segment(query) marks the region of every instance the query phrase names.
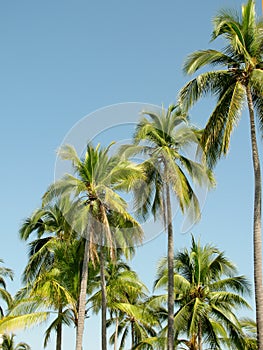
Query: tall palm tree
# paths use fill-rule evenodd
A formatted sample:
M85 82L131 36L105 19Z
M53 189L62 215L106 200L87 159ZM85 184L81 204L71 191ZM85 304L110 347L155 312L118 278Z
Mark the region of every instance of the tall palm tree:
M134 135L134 145L123 146L121 150L127 156L133 156L137 154L142 154L148 157L143 163L147 177L145 183L135 189L135 203L139 215L145 218L151 212L155 218L162 217L168 234L168 244L167 248L168 260L168 334L167 338L168 350L174 349L174 291L173 268L174 248L172 216L171 195L171 190L175 195L183 214L190 208L193 215L193 220L199 219L200 215L200 210L198 200L193 188L192 181L198 181L199 184L213 180L210 172L200 163L192 160L186 157L183 152L184 147L197 143L196 133L187 124L186 118L176 106L170 106L166 112L163 108L160 114L152 112L143 112L144 116L139 122Z
M112 258L114 255L114 251L119 243L118 237L114 237L113 232L116 230L111 230L109 217L115 217L115 221L125 223L124 227L127 229L127 240L130 241L129 235L133 235L134 242L140 240L142 236L141 228L128 212L126 203L117 191L122 190L130 190L142 175L140 167L116 155L109 156L109 151L112 144L106 148L101 148L99 144L95 149L91 144L88 144L84 157L80 159L74 147L67 145L61 148L60 155L62 159L71 161L76 176L68 174L50 186L43 198L44 203L51 201L54 197L59 196L70 195L78 198L82 209L77 208L78 214L78 223L72 222L75 229L85 237L85 246L80 289L76 346L76 350L81 350L84 327L86 295L88 272L87 268L89 259L95 260L97 256L97 246L108 247ZM106 294L104 268L104 249L100 249L100 269L102 297L102 350L106 350L107 346L106 333Z
M201 97L210 93L216 97L216 106L210 116L205 128L201 139L207 158L212 166L220 157L228 152L231 134L234 128L238 123L244 102L246 102L249 113L251 142L254 174L254 210L253 231L254 253L254 278L258 345L260 350L263 350L263 308L262 263L261 211L261 173L256 134L255 119L256 114L262 132L263 122L263 22L256 17L255 0L248 0L246 4L242 6L242 12L240 16L235 12L224 10L220 11L213 21L214 27L212 35L212 41L221 36L226 42L226 46L220 51L211 49L197 51L188 56L184 64L184 71L188 74L194 74L198 69L208 66L219 66L218 70L202 73L188 83L182 89L179 96L183 108L188 109Z
M44 343L44 347L46 347L53 331L56 333L56 350L62 350L62 325L72 325L77 326L78 316L77 310L79 293L79 284L81 267L84 248L84 240L75 240L70 243L61 241L53 241L53 255L54 253L52 268L43 272L31 282L27 284L17 292L8 315L0 324L0 332L4 329L11 331L20 328L24 329L51 319L52 321L45 332ZM89 270L88 293L92 293L93 280L97 273L98 269L94 270L93 265L90 263Z
M47 294L52 294L49 301L49 305L57 308L58 318L54 323L55 327L50 327L56 329L57 337L56 346L57 350L61 350L62 334L62 323L63 319L62 315L63 302L61 298L61 292L64 288L60 281L57 280L58 274L63 276L57 268L61 262L58 253L61 249L67 250L68 253L76 234L65 217L65 212L73 214L72 211L74 204L67 195L60 198L54 203L50 203L45 206L34 211L33 214L24 221L19 231L20 238L27 241L34 234L37 238L29 243L29 261L23 273L23 282L27 285L16 296L17 301L21 303L27 298L34 298L34 294L39 295L40 291L44 288ZM57 283L62 287L57 289L59 292L55 298L54 293ZM39 299L40 304L44 304L42 298ZM47 284L49 287L49 292L47 289ZM47 329L47 334L51 333Z
M58 241L54 241L52 246L53 252L53 259L52 268L42 272L32 281L28 283L16 294L14 306L11 310L9 315L16 316L18 321L20 315L28 316L28 320L39 310L44 310L49 318L56 314L45 333L44 344L46 348L52 331L56 331L56 350L62 350L62 325L76 325L77 315L78 291L79 293L80 265L79 254L81 251L81 242L75 240L70 244ZM42 317L33 319L32 325L42 321Z
M236 314L239 307L250 307L243 297L244 293L249 293L250 285L245 277L236 275L236 269L232 262L221 252L214 245L209 245L201 246L192 236L192 244L189 250L185 249L176 253L174 260L174 276L175 288L174 292L176 309L175 314L175 331L177 335L177 339L186 344L191 344L192 348L198 350L202 350L204 344L208 344L212 349L221 349L221 339L225 339L227 344L238 344L238 348L244 349L244 336L241 325ZM157 279L155 282L155 288L165 287L167 279L167 259L163 259L158 268ZM178 335L187 334L189 341L179 340Z

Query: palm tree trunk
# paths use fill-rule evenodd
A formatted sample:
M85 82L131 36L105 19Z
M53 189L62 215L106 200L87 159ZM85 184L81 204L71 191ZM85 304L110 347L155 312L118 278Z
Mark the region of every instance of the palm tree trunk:
M202 350L202 325L200 321L198 323L198 350Z
M117 350L118 332L119 322L118 315L116 312L116 324L115 328L114 343L114 350Z
M254 257L254 281L255 295L256 313L257 331L257 335L258 349L263 350L263 299L262 276L262 247L261 224L261 173L260 164L257 145L255 124L254 115L254 110L250 86L246 87L247 98L250 120L251 143L252 147L252 152L254 175L255 186L254 201L254 210L253 233Z
M56 350L61 350L62 348L62 322L60 321L57 326L56 329ZM59 319L62 313L62 306L59 306L58 315L58 317Z
M101 308L102 316L102 320L101 318L102 323L101 336L102 346L102 350L107 350L107 344L106 325L106 313L107 303L106 290L105 273L104 268L105 262L104 251L104 247L101 243L100 252L100 280L101 286L102 304ZM101 242L102 244L102 239Z
M166 182L166 203L167 213L166 217L167 221L168 241L168 248L167 246L168 254L168 310L168 325L167 346L168 350L174 350L174 247L173 236L172 215L171 204L169 184Z
M133 349L135 345L135 335L134 326L134 322L132 319L131 324L131 339L132 343L131 345L131 349Z
M77 334L76 332L76 350L82 350L82 342L84 330L85 315L86 303L86 294L87 288L88 274L89 252L89 240L85 238L85 242L84 255L82 269L81 278L80 291L78 309Z
M105 243L104 245L105 234L109 236L110 236L110 231L104 206L100 202L100 208L102 227L101 231L100 244L101 245L100 250L100 280L101 284L102 304L101 312L102 312L101 318L102 324L101 332L102 350L107 350L107 334L106 323L107 301L106 284L105 275L105 248L104 250ZM110 249L112 248L111 246Z

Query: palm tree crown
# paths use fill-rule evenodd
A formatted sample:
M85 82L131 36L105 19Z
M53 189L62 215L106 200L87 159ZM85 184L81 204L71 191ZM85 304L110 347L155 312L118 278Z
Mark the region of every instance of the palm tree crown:
M242 333L240 324L235 314L237 307L249 307L248 303L243 299L242 295L249 293L250 285L245 277L236 275L236 269L232 262L221 252L214 245L209 245L201 246L192 236L192 244L189 250L185 249L176 253L174 261L174 298L176 307L175 316L175 324L176 342L186 342L179 339L179 335L183 335L187 334L190 342L195 342L197 350L201 350L203 343L209 344L212 348L221 349L221 340L231 344L237 342L242 348L244 335ZM155 288L165 287L167 279L167 259L163 259L160 263L157 273L157 279L155 282Z
M61 148L60 153L61 159L70 160L74 169L75 175L67 174L61 179L50 186L43 198L44 203L52 201L54 197L68 195L73 196L77 204L76 209L77 215L67 217L76 232L80 233L85 239L85 247L82 271L79 301L78 320L76 346L76 350L80 350L82 346L82 339L84 326L86 295L88 272L87 268L89 259L95 262L97 258L100 260L100 271L102 295L102 349L106 350L106 304L107 306L105 281L104 260L105 248L109 249L110 255L113 258L117 248L129 247L142 239L142 231L139 225L127 211L127 205L124 199L120 196L119 191L123 190L129 191L139 179L143 177L142 169L137 165L117 155L109 154L112 144L105 148L101 148L99 144L95 149L92 145L88 143L84 157L80 160L74 147L67 145Z
M228 42L222 51L212 49L196 51L188 56L184 64L184 71L188 74L192 74L204 66L219 67L219 69L203 73L199 75L188 83L181 90L179 95L181 104L183 108L188 110L198 99L210 93L217 97L217 101L216 106L211 115L204 130L202 137L202 142L208 159L213 166L220 156L226 154L229 148L230 138L233 129L238 123L243 106L246 101L248 93L251 94L253 105L256 110L261 129L263 125L263 53L263 20L257 21L255 9L255 4L253 0L249 0L242 8L242 13L241 18L237 13L227 10L223 10L213 19L214 29L212 36L212 41L221 36Z

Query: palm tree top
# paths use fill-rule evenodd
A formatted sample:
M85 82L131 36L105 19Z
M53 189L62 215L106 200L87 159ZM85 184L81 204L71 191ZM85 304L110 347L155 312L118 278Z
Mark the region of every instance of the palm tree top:
M110 194L113 195L113 192L108 190L124 190L128 191L139 178L143 176L139 165L137 165L116 154L109 154L109 150L114 143L113 141L108 147L104 148L99 144L95 147L90 143L88 143L84 156L80 158L77 153L74 147L70 145L64 145L59 151L59 155L62 159L71 161L74 171L77 175L77 177L69 174L65 174L63 179L51 185L43 197L43 202L44 204L48 202L56 196L63 194L70 193L73 189L76 196L85 194L88 201L94 201L99 199L103 202L110 201ZM122 205L125 205L122 200Z
M263 19L258 19L256 15L255 6L255 1L249 0L242 8L241 15L231 10L221 10L213 20L214 29L212 33L212 41L220 37L224 39L226 44L221 51L212 49L204 50L199 50L189 55L184 62L183 69L186 74L193 74L198 70L205 67L212 67L212 70L200 74L185 85L179 93L179 104L183 110L188 111L200 98L210 94L216 97L216 105L210 116L201 136L201 143L210 166L213 167L221 155L226 155L229 149L230 139L232 132L239 122L242 111L249 95L257 116L261 131L263 130L263 63Z
M175 253L174 267L178 281L178 292L184 283L202 287L209 286L211 292L218 289L222 291L229 289L244 294L251 294L251 284L244 275L237 276L237 269L234 263L226 257L224 252L219 250L215 245L209 244L201 245L200 238L197 242L193 235L192 236L190 249L186 248L179 250ZM154 284L155 289L165 286L167 275L167 258L162 258L159 263L157 270L157 278Z
M183 213L187 212L193 221L197 220L200 216L198 200L194 192L194 188L193 184L200 186L210 187L214 185L213 175L202 162L198 154L199 146L199 132L196 128L189 124L187 115L180 109L178 105L171 105L166 111L163 107L160 112L156 113L152 111L143 111L142 116L138 123L133 137L134 143L130 145L125 145L120 148L120 152L126 157L139 157L146 176L146 181L138 185L134 192L136 214L145 220L151 213L156 218L159 214L162 218L164 207L163 188L168 184L172 188L178 202Z
M229 9L230 10L222 9L213 19L213 24L214 28L211 37L211 42L221 36L226 40L227 45L220 51L210 49L197 51L189 55L186 60L183 67L184 72L188 74L192 74L204 66L209 65L213 66L218 65L224 66L232 70L234 75L236 70L242 70L248 74L252 73L253 68L262 69L262 63L263 59L262 55L263 41L263 19L257 19L254 0L249 0L246 4L242 6L242 12L240 16L236 11Z

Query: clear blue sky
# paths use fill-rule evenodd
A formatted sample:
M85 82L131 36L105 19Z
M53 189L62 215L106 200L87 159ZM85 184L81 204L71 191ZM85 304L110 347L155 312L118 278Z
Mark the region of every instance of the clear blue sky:
M117 103L138 102L167 106L176 101L176 94L188 79L181 72L182 63L188 53L218 45L209 43L212 26L211 21L217 10L223 7L240 9L243 0L207 1L148 1L87 1L51 0L41 1L26 0L22 1L6 1L1 3L0 23L1 49L0 61L1 169L1 245L0 258L4 259L5 266L14 269L16 279L8 284L8 289L14 294L20 286L20 276L27 261L27 244L18 240L18 229L22 222L40 203L41 197L49 184L53 181L57 149L70 129L81 119L95 110ZM225 252L237 265L240 273L247 275L252 281L252 206L253 192L247 112L244 112L238 130L234 133L229 156L216 167L217 188L208 194L200 223L190 231L204 243L212 242ZM165 236L160 236L139 249L133 265L150 289L157 261L166 251ZM99 325L92 317L87 323L83 349L99 350ZM18 332L17 340L25 340L36 350L42 349L43 327L36 327L27 332ZM208 99L191 111L190 117L195 124L203 127L212 104ZM175 229L175 246L178 250L190 244L190 233L182 234ZM63 350L72 350L74 342L74 333L65 329ZM91 127L100 127L100 119L91 118ZM257 12L261 15L261 2L257 2ZM54 336L47 348L54 349Z

